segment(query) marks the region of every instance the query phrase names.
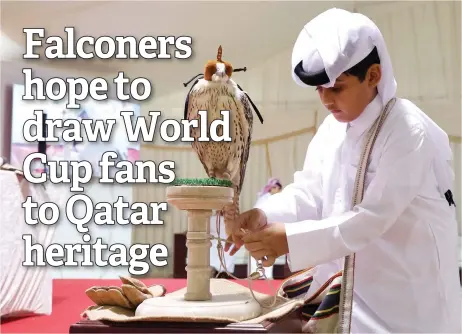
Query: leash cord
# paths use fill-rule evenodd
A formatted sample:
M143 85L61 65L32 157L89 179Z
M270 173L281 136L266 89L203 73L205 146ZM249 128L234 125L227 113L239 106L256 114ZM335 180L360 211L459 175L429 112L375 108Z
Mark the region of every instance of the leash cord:
M265 269L261 260L257 260L257 270L253 273L251 273L251 256L249 252L248 257L248 265L247 263L248 274L246 278L243 278L248 281L249 289L253 298L259 303L261 307L265 308L269 308L273 307L276 303L278 298L277 293L274 287L270 282L267 277L265 273ZM266 305L256 297L252 287L252 281L261 278L267 281L268 285L273 292L273 298L272 302ZM217 249L220 262L220 269L223 269L226 274L233 278L237 280L243 280L239 278L228 272L227 268L226 263L223 245L222 246L223 239L209 234L210 239L214 239L217 240ZM220 234L220 217L222 216L222 212L220 210L216 215L216 230L219 237Z

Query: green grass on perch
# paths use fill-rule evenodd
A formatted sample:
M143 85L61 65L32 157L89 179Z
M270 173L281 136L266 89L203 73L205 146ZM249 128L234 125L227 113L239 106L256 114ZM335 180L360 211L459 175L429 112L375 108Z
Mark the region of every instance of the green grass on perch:
M181 179L176 179L172 184L176 186L211 186L228 187L232 187L232 182L228 180L217 179L213 178L183 178Z

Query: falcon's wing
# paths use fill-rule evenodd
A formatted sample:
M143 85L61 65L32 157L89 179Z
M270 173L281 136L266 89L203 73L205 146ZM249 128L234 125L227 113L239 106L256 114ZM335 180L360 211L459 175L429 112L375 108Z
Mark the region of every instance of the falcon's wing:
M204 103L203 96L202 98L198 95L204 95L200 91L201 85L202 83L201 79L197 79L192 86L186 97L184 111L184 120L190 120L195 119L198 115L198 111L203 108L199 107ZM195 140L191 145L193 149L196 153L207 175L210 176L208 168L204 162L204 158L202 152L205 146ZM195 131L199 131L195 128L191 129L193 137ZM197 100L201 99L200 101Z
M253 114L250 103L249 99L245 93L241 91L238 96L239 101L241 102L243 106L244 114L246 121L248 125L248 134L246 139L242 143L243 147L242 148L242 153L240 165L240 177L238 191L241 192L245 176L247 163L249 158L250 146L252 140L253 120Z
M184 120L189 120L189 112L190 104L189 106L190 96L193 92L193 90L196 85L199 81L201 79L197 79L192 85L187 95L185 100L184 113Z
M253 117L252 108L253 108L261 123L263 124L263 119L258 109L248 95L242 88L239 84L235 83L240 91L239 99L243 105L245 118L248 123L248 127L249 131L247 141L244 145L242 152L241 169L240 173L239 192L241 191L243 183L246 170L246 167L249 155L250 150L250 146L252 138L253 122Z

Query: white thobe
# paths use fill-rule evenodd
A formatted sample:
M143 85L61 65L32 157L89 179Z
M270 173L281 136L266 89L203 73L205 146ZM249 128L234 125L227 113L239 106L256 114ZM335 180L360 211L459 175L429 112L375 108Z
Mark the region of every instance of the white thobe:
M285 222L289 251L290 268L293 272L317 265L311 293L331 275L343 268L343 257L356 252L356 258L351 329L352 333L403 332L461 332L461 311L460 288L458 276L457 225L454 206L450 206L438 188L437 179L453 177L449 161L446 168L435 170L436 153L450 142L435 143L429 140L429 131L443 131L422 117L422 112L408 100L398 99L380 132L373 148L367 174L363 202L351 209L353 189L363 142L369 129L382 110L381 99L375 98L358 118L349 124L337 122L330 114L324 121L309 146L303 170L294 174L294 182L259 206L266 214L269 222Z

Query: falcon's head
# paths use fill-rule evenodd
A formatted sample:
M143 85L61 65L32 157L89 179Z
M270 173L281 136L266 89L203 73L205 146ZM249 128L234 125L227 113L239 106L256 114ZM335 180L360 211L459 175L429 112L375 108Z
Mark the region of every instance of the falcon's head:
M233 73L233 69L232 65L228 62L222 60L222 49L221 44L218 49L217 58L216 60L212 60L208 61L205 67L204 75L204 79L208 81L221 82L227 82Z

